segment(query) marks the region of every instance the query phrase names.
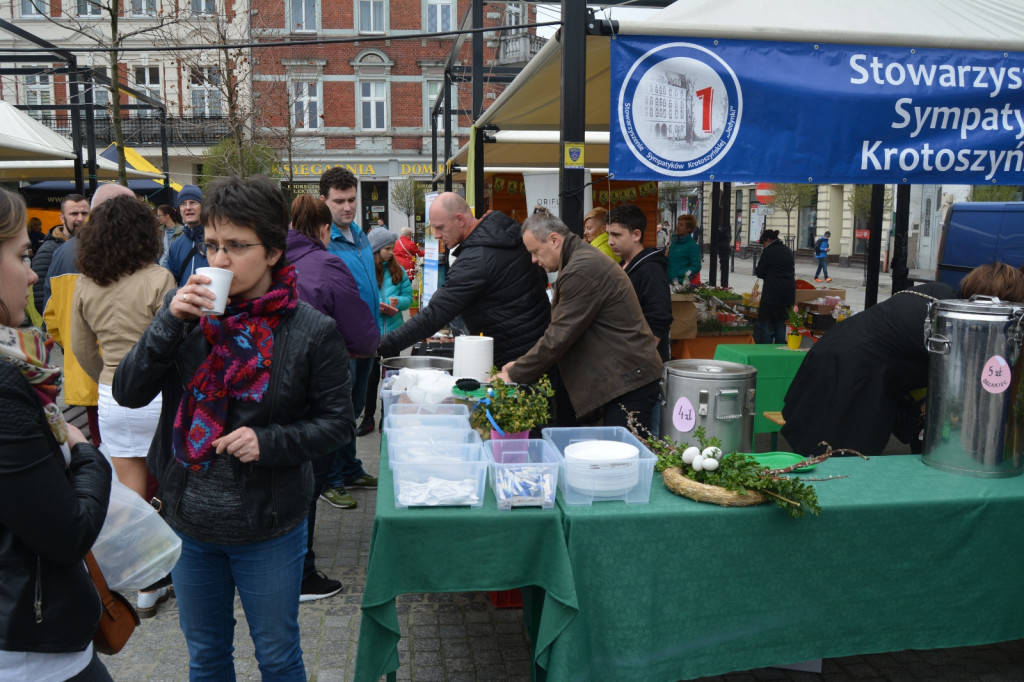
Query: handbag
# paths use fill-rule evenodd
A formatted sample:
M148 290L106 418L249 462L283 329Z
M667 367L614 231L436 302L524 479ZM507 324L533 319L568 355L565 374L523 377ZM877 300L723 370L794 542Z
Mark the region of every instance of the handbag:
M93 643L96 651L108 655L116 654L124 647L141 621L132 604L120 593L111 591L91 551L86 556L86 564L102 603L102 612Z

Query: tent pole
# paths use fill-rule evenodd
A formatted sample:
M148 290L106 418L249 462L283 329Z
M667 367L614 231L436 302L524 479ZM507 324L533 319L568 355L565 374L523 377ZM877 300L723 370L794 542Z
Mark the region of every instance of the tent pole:
M896 193L895 222L893 251L891 262L892 292L895 293L907 288L907 278L908 274L907 261L907 251L909 228L909 214L910 186L906 184L899 184Z
M710 242L709 267L709 284L713 287L717 286L718 254L718 246L720 237L721 209L721 203L722 183L718 182L712 182L711 209L711 213L709 229Z
M483 48L483 33L475 32L472 37L472 121L476 122L483 112L483 67L484 63ZM475 134L470 142L475 148L475 154L476 164L468 171L473 174L474 197L466 197L475 206L475 213L477 218L481 217L485 211L484 175L483 168L485 160L484 155L483 130L477 127ZM483 0L473 0L472 9L472 25L474 29L483 28Z
M560 38L562 43L561 60L560 142L559 149L560 194L559 199L561 221L575 234L582 237L583 231L585 176L585 146L586 54L587 22L593 20L584 3L576 0L562 0L562 26L560 30ZM566 166L567 145L579 145L582 156L578 165Z
M95 85L92 77L93 71L90 67L82 71L85 78L85 113L88 156L86 166L88 177L90 195L94 194L97 188L96 147L94 104L93 90Z
M874 184L871 190L870 218L869 222L870 232L867 257L867 262L865 298L865 309L869 308L878 302L879 261L882 231L885 185Z

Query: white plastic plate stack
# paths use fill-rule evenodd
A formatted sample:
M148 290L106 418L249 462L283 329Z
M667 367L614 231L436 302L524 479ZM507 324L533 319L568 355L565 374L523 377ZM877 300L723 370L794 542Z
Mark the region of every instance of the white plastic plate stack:
M625 494L639 482L639 451L636 446L626 443L608 440L587 440L573 443L565 447L564 452L566 463L566 484L576 491L596 497L615 497Z

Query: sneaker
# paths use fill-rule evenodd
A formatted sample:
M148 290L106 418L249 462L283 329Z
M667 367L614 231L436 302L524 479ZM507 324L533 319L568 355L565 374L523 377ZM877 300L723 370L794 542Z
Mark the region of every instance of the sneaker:
M156 615L158 605L169 599L171 592L168 587L161 587L153 591L139 591L137 598L137 610L139 617L143 619L150 618Z
M825 282L831 282L833 278L827 277L825 278Z
M368 474L364 474L353 480L347 483L347 487L362 488L378 488L378 478Z
M816 282L820 283L822 280L819 278L815 277L814 280Z
M338 593L342 590L342 584L340 581L328 578L322 571L316 571L303 579L301 585L300 603L322 599L330 597Z
M348 509L355 508L357 505L356 499L349 494L343 486L338 488L332 488L324 490L320 497L324 501L337 508Z

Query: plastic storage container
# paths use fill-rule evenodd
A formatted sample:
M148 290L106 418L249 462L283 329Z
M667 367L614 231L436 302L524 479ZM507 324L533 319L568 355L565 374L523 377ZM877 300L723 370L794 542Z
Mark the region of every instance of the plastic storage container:
M656 456L624 427L606 427L548 428L542 430L543 438L551 444L559 456L560 466L558 485L566 504L577 506L591 505L595 501L605 501L620 500L628 504L647 504L649 500ZM568 485L567 464L564 455L565 448L574 443L594 440L607 440L633 445L639 450L638 457L632 460L625 460L619 464L624 467L633 466L637 467L637 482L627 490L614 491L578 489ZM602 461L601 466L617 466L615 461Z
M547 509L554 508L561 459L548 441L531 439L509 439L505 440L491 440L484 443L484 457L489 460L489 480L499 510L508 510L514 507L538 506Z
M451 445L474 445L479 448L482 444L481 436L475 431L467 427L462 429L440 428L419 428L386 432L389 464L393 463L396 456L407 459L421 455L420 461L428 461L433 453L444 452L445 447Z
M446 453L453 457L461 456L462 460L439 461L435 459L428 461L399 458L391 462L394 484L395 506L400 509L411 507L458 506L482 507L484 498L488 463L482 456L482 448L478 445L461 444L451 447Z
M438 406L449 404L456 404L455 396L448 393L442 395L440 391L432 390L427 391L423 390L400 391L392 390L392 386L400 371L392 370L386 372L381 388L382 409L384 417L390 416L391 405L398 404L402 405L409 404L421 405L426 404Z
M480 458L479 454L482 444L480 437L475 431L453 433L451 439L445 441L440 439L425 445L419 441L410 440L394 444L388 443L389 465L393 469L395 464L404 462L413 463L427 463L434 462L441 463L466 461L472 458Z
M432 416L469 416L469 410L467 406L463 404L422 404L400 403L394 405L390 411L389 416L409 415Z
M384 428L389 430L389 434L395 431L412 429L417 430L421 428L438 428L462 430L470 427L468 413L459 415L451 414L391 414L384 419ZM465 407L451 405L455 407Z

